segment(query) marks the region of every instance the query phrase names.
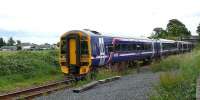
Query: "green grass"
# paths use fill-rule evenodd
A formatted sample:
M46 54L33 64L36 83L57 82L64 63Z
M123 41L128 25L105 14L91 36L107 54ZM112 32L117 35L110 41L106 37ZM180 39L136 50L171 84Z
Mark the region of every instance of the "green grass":
M58 51L52 50L48 50L50 51L26 51L6 52L0 52L0 92L4 92L27 87L35 85L43 84L49 81L54 80L58 80L63 78L63 76L61 72L60 73L60 69L58 61Z
M181 64L180 66L180 62L183 62L183 59L184 61L186 56L184 55L177 55L175 56L170 56L165 59L161 60L162 61L157 61L152 63L151 66L152 71L156 72L159 71L168 71L172 70L172 71L180 68Z
M181 55L176 56L178 55L168 57L165 59L161 60L161 61L156 63L156 62L151 65L153 71L156 72L160 71L164 71L160 76L160 80L159 84L155 87L156 93L156 94L150 96L150 99L153 100L195 100L196 92L196 81L199 75L200 71L200 51L199 49L195 49L193 52Z
M0 52L0 93L6 92L18 89L30 87L42 84L44 84L51 81L64 79L63 78L63 74L61 73L58 61L58 51L52 50L48 50L50 51L26 51L6 52ZM126 71L118 73L104 68L101 68L96 75L96 80L104 79L110 77L118 75L126 75L134 72L136 71L130 68L129 67ZM94 81L90 78L90 74L88 74L85 79L85 80L80 81L74 86L77 87L86 84L92 81Z

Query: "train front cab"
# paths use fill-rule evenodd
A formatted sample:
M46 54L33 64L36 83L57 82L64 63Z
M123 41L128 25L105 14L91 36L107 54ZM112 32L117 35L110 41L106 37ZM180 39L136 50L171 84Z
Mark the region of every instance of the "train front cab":
M83 32L79 31L70 31L61 36L60 43L60 64L62 72L67 75L79 76L87 74L89 72L91 63L91 57L90 36L87 34Z

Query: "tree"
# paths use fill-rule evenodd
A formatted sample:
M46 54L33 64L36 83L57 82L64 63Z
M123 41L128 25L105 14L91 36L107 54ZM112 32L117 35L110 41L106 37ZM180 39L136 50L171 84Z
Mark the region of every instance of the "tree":
M0 37L0 47L4 46L3 45L3 41L4 42L2 37L1 39Z
M21 50L22 49L21 45L21 41L19 40L17 40L17 50Z
M12 46L16 43L15 42L12 37L10 37L7 44L8 46Z
M178 20L176 19L172 19L168 21L170 22L167 24L167 26L166 30L168 34L168 38L177 38L175 39L179 38L191 36L191 32L189 31L188 30L184 24Z
M167 33L164 29L160 27L157 27L153 29L153 34L152 32L151 38L157 39L162 38L166 38L167 34Z
M200 24L199 24L196 31L198 34L200 39Z
M56 46L59 47L60 47L60 42L57 42Z
M17 40L17 45L21 45L21 41L19 40Z
M0 47L7 45L6 44L4 40L2 39L4 38L0 38Z

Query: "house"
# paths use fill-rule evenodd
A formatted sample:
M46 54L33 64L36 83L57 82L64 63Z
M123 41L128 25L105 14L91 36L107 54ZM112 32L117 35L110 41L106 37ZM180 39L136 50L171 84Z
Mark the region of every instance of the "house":
M196 44L200 41L200 37L196 35L194 36L186 37L181 39L182 41L186 41L191 42L195 44Z
M21 49L24 50L32 50L33 46L31 43L21 43Z
M53 49L53 46L49 44L46 43L38 46L39 50L44 50Z
M16 51L17 50L17 46L2 46L0 49L2 51Z
M53 49L59 49L58 45L56 44L54 44L52 45Z

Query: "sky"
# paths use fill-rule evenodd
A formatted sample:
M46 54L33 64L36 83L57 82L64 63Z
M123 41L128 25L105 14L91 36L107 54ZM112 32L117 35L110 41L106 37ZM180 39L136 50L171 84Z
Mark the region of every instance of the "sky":
M11 36L24 42L30 42L39 44L46 43L55 43L59 41L59 37L65 32L70 30L79 29L90 29L105 33L106 34L113 34L121 36L144 37L149 36L152 32L153 28L157 27L161 27L165 29L167 24L170 19L177 19L184 23L186 26L192 33L194 36L196 33L196 28L200 22L200 0L0 0L0 37L7 38Z

